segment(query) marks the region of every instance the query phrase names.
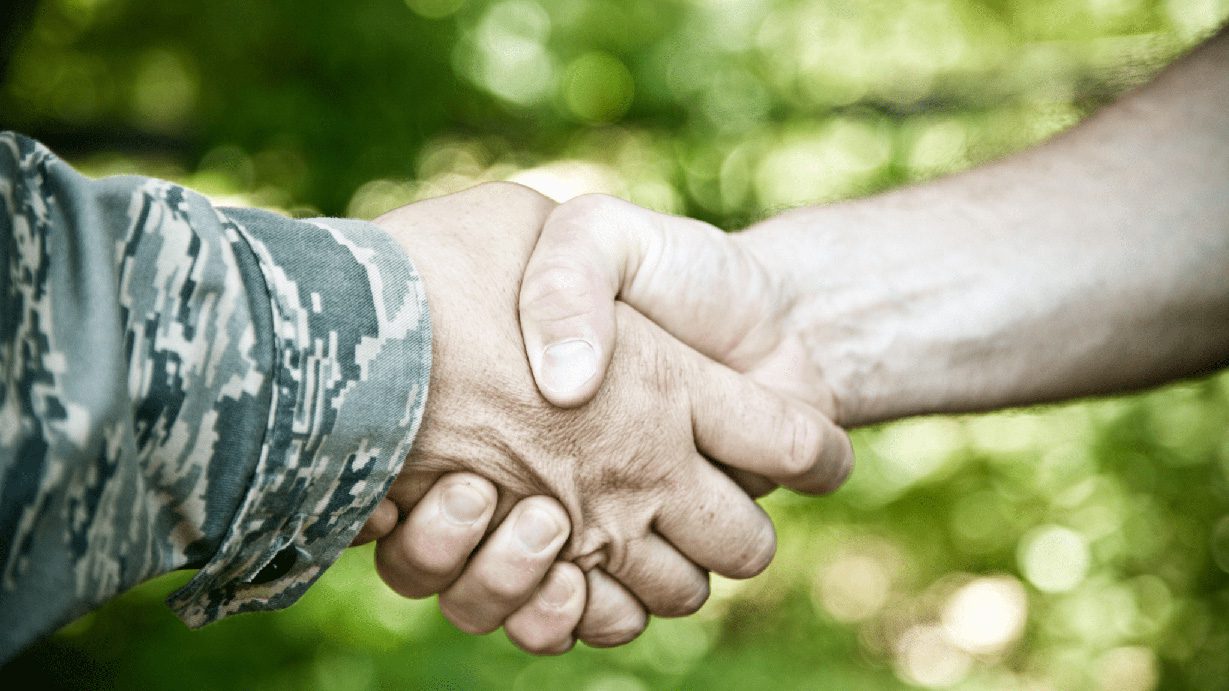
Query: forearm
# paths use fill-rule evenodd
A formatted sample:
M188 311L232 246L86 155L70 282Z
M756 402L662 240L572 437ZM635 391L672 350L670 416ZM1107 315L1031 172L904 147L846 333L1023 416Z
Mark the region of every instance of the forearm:
M0 662L28 641L146 578L177 568L201 568L172 601L182 618L196 626L237 611L277 608L292 603L348 543L399 469L421 412L430 354L425 309L413 268L391 239L369 224L329 220L303 222L256 210L217 209L202 196L168 182L134 177L87 180L32 140L0 132L0 377L0 645Z
M967 411L1127 390L1209 370L1229 361L1229 108L1229 35L1222 34L1139 90L1072 131L1036 149L961 175L847 204L792 211L751 228L738 239L781 282L791 301L785 328L803 344L810 362L834 388L843 422L857 424L921 413Z

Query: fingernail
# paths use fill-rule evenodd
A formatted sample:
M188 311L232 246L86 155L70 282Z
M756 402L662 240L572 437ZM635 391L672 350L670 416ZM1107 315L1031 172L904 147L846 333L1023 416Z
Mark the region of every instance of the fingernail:
M539 594L540 600L549 607L557 609L561 608L569 602L574 593L575 589L570 580L564 577L557 572L553 572Z
M464 525L471 524L480 518L488 507L488 501L480 492L464 484L458 484L446 489L443 498L443 506L445 515L453 522Z
M519 538L528 552L533 553L541 552L549 546L561 532L561 527L555 519L542 510L532 508L525 511L517 518L516 531Z
M542 359L544 385L551 390L565 392L574 390L587 382L597 373L597 352L589 342L579 339L572 339L551 344L545 349Z

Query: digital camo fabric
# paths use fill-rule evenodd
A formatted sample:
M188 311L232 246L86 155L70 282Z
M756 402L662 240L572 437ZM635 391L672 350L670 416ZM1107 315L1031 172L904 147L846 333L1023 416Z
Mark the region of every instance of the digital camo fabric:
M265 211L215 208L202 196L167 182L131 176L89 181L28 137L0 132L0 662L31 641L145 579L180 567L200 569L168 602L193 628L236 612L286 607L297 599L351 540L398 473L421 419L430 369L431 336L423 286L403 250L372 224L334 219L296 221Z

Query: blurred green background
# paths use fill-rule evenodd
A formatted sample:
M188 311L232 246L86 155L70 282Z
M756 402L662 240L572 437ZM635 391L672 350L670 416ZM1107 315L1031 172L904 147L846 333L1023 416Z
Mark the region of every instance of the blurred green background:
M733 229L787 206L841 199L947 173L1030 145L1068 126L1149 76L1229 18L1229 0L463 0L277 1L6 0L0 14L0 126L34 135L90 174L141 173L182 181L224 202L277 208L291 214L373 216L395 205L496 179L514 179L562 200L586 191L607 191L660 210L695 215ZM859 465L849 486L818 502L778 492L765 502L780 526L780 555L766 574L750 582L716 581L712 601L692 619L653 622L639 642L615 651L580 649L558 659L535 659L517 651L499 633L478 639L457 633L428 602L403 601L374 576L370 549L351 550L298 605L278 614L242 616L187 632L160 602L186 575L150 582L38 644L2 672L0 679L42 688L250 689L478 688L628 690L652 688L813 689L935 688L1141 691L1154 688L1229 689L1229 376L1221 375L1136 396L972 417L917 419L856 433Z

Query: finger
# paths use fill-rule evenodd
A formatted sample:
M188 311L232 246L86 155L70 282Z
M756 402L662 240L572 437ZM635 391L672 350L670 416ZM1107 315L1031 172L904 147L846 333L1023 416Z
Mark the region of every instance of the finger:
M401 515L407 515L414 506L422 500L429 490L433 488L444 473L436 471L425 471L418 468L414 468L400 474L390 487L385 498L390 501L398 508Z
M776 483L760 475L736 468L732 468L720 463L713 463L728 476L749 496L757 499L771 493L778 487Z
M393 590L406 597L421 598L434 594L451 584L468 560L472 551L481 541L495 505L497 492L494 486L483 478L466 472L443 476L413 509L405 521L377 543L376 556L377 570L382 578Z
M820 494L834 490L846 479L853 466L852 446L846 433L825 416L810 407L774 394L742 375L694 353L686 353L698 369L689 379L693 427L697 446L706 456L732 467L760 475L803 493Z
M602 648L619 646L632 641L642 633L648 622L648 616L643 607L630 592L602 570L596 568L586 572L588 599L576 632L577 637L591 647Z
M696 455L691 467L664 504L654 523L657 532L679 551L699 566L730 578L747 578L755 575L768 566L775 552L775 532L768 515L727 476L716 469L704 458Z
M666 617L684 616L694 613L707 601L709 594L708 574L680 553L676 548L654 533L650 533L645 536L628 542L617 554L617 558L608 560L601 568L632 592L650 614Z
M469 633L486 633L498 628L510 614L526 602L539 586L570 533L570 524L566 512L556 500L545 497L530 497L518 503L472 559L455 582L440 595L440 608L447 618L460 629Z
M491 517L487 525L486 533L484 537L488 537L500 527L517 504L524 500L525 497L508 491L504 491L500 493Z
M721 230L702 221L655 212L607 195L583 195L560 205L548 216L522 281L520 312L523 336L534 377L542 394L555 405L573 407L590 400L599 388L615 345L615 324L610 305L616 296L698 351L739 368L757 361L780 336L764 322L779 280Z
M576 565L566 562L557 562L552 567L533 597L507 618L504 625L505 631L510 640L521 649L534 654L543 655L560 654L572 648L575 642L573 632L579 622L584 611L586 599L586 582L584 574Z
M396 505L388 499L382 499L373 511L362 528L352 541L350 546L358 546L385 536L393 530L396 525L399 515Z
M562 407L576 407L590 400L600 387L615 344L614 301L622 282L620 268L628 263L629 235L617 230L619 220L601 212L602 204L589 201L600 195L586 195L559 206L548 216L526 269L520 291L520 321L527 354L540 392L551 402Z

